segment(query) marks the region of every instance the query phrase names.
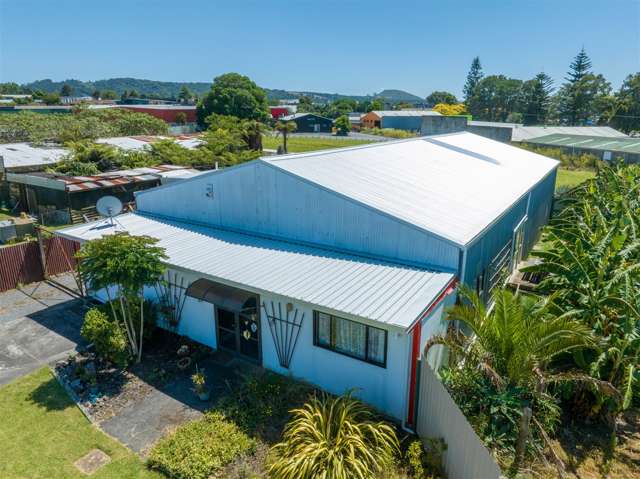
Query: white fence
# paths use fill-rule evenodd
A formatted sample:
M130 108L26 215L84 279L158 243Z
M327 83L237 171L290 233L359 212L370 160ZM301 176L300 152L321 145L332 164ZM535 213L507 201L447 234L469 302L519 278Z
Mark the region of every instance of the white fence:
M501 477L501 471L491 454L477 435L442 383L423 357L420 370L420 384L417 414L417 432L423 439L430 438L442 438L447 446L443 459L445 471L449 479L497 479Z

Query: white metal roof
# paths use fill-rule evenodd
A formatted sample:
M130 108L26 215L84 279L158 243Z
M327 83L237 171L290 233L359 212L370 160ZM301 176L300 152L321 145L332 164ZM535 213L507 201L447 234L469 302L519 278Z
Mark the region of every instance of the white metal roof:
M27 143L10 143L8 144L0 144L0 165L7 169L25 167L45 166L56 163L69 153L68 149L56 147L40 147L32 146Z
M558 165L558 161L522 149L466 132L373 144L362 146L264 158L260 160L317 184L463 246L470 242Z
M183 147L189 149L194 149L201 145L203 141L196 137L187 138L159 136L143 136L114 137L97 139L96 143L106 144L117 147L125 151L140 150L146 149L152 142L163 140L171 140Z
M199 273L211 279L259 293L270 293L287 297L333 311L407 328L448 286L454 277L451 273L436 272L339 253L328 250L279 241L180 222L151 218L135 212L118 216L114 227L104 221L83 224L60 230L56 234L80 241L95 239L117 231L127 231L133 235L146 235L159 239L159 246L165 247L169 265Z
M380 117L404 117L411 116L409 117L435 116L442 116L439 112L432 110L386 110L382 111L372 111Z
M512 141L517 142L525 141L529 139L545 136L557 133L571 135L602 136L600 137L623 138L628 136L608 126L525 126L517 125L513 127L512 137Z

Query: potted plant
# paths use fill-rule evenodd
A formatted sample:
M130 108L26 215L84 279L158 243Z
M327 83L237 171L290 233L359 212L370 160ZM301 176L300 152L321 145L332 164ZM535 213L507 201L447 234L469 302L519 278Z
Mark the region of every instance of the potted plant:
M208 401L210 396L210 392L206 385L206 376L202 373L198 369L196 365L196 373L191 376L192 382L194 386L195 391L201 401Z

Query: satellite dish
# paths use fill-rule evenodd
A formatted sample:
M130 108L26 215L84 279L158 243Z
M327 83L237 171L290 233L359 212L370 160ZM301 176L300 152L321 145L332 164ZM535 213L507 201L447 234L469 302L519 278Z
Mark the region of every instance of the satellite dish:
M121 201L117 198L113 196L104 196L97 201L96 205L96 209L99 214L104 217L112 218L122 212L123 206Z

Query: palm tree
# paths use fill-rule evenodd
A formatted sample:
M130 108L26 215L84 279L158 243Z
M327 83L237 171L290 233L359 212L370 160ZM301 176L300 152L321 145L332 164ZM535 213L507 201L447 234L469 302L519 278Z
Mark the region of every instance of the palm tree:
M283 138L283 151L285 154L288 153L287 144L287 139L288 135L296 130L297 126L295 122L290 121L286 122L278 121L275 128L278 132L282 134Z
M511 390L522 391L521 399L523 407L533 403L552 400L546 391L547 384L571 381L584 381L601 384L587 375L573 371L559 371L552 364L563 355L579 348L596 346L589 327L577 321L573 312L560 314L553 295L545 299L516 293L509 290L499 290L494 293L492 309L488 309L476 293L465 286L460 286L461 302L449 310L447 320L463 323L460 331L450 329L448 334L434 337L427 342L424 353L425 358L432 346L439 344L447 346L453 355L463 363L477 369L490 380L497 391ZM535 408L532 421L544 443L551 448L549 439L540 419L536 418ZM555 461L559 468L565 467L552 449Z

